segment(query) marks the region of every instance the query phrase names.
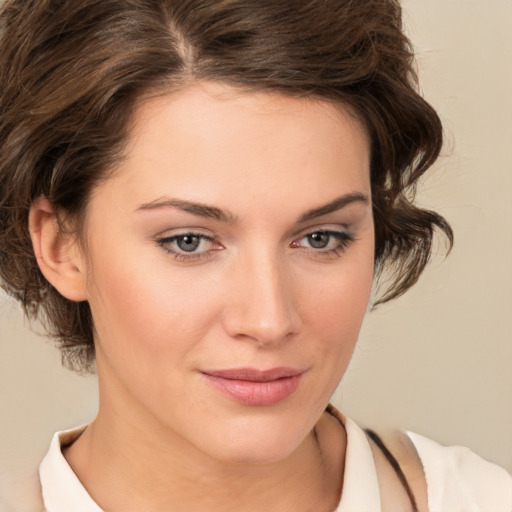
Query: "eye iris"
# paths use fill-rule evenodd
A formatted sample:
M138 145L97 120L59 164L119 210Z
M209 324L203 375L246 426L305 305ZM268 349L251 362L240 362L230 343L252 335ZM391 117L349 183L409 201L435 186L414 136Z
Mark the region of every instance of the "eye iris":
M191 252L195 250L199 247L200 241L200 237L193 235L185 235L176 239L176 243L180 250L187 252Z
M307 236L309 244L314 248L320 248L318 249L324 248L328 245L330 237L330 235L326 233L322 233L318 232L320 233L314 233L310 234Z

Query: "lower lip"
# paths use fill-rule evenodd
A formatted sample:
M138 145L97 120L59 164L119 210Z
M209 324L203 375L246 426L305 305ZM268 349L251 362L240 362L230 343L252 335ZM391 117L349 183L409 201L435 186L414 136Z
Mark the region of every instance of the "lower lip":
M236 401L245 405L258 406L267 406L276 404L284 400L294 393L298 387L302 374L297 375L264 382L230 379L204 374L211 385Z

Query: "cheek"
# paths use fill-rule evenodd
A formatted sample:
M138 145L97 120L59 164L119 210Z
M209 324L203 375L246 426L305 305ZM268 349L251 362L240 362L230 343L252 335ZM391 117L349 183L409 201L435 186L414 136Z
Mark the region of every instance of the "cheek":
M338 368L345 368L353 352L367 308L373 280L373 261L371 247L361 257L352 259L345 264L340 266L340 271L326 279L319 285L315 285L314 292L306 295L304 311L308 311L308 323L317 334L321 342L317 348L323 352L327 363Z
M92 284L89 298L97 335L97 342L103 344L108 342L108 347L102 347L106 350L115 350L121 353L123 358L131 357L144 358L160 357L163 351L189 349L200 340L204 331L208 329L216 314L214 293L204 286L202 280L190 280L186 273L170 269L165 263L165 258L148 261L147 255L136 256L131 251L132 257L104 258L94 264ZM140 261L146 261L145 265L140 265Z

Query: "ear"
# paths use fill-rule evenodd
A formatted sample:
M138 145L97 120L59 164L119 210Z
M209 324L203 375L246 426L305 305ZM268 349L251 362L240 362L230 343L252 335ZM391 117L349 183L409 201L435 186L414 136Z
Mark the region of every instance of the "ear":
M50 202L45 197L40 197L32 204L29 214L29 229L34 252L41 272L52 286L58 290L61 295L70 300L77 302L87 300L87 294L85 268L83 255L77 242L76 237L68 233L63 233L58 221L56 212Z

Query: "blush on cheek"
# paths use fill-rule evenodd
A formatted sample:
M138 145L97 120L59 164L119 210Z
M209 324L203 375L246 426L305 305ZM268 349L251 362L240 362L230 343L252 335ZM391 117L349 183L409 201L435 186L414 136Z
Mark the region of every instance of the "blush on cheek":
M371 272L360 275L356 273L343 277L334 285L325 288L324 292L319 294L317 300L310 300L312 318L321 318L323 332L329 335L325 337L324 349L331 352L330 357L337 361L336 366L341 365L343 372L351 357L355 347L366 311L372 283ZM343 376L339 375L339 379Z
M95 266L95 283L91 298L91 307L96 328L100 340L105 344L116 345L125 353L140 350L140 357L151 356L151 352L163 351L180 345L181 340L186 340L188 344L201 339L201 332L206 329L218 314L216 306L219 301L214 288L205 287L203 279L191 280L188 274L167 267L163 269L151 264L142 266L128 257L125 261L112 263L106 262Z
M331 322L340 322L344 325L354 325L358 330L366 311L367 307L372 285L372 276L373 266L370 271L363 273L357 267L353 273L349 269L327 283L316 291L314 300L308 300L308 304L324 321Z

